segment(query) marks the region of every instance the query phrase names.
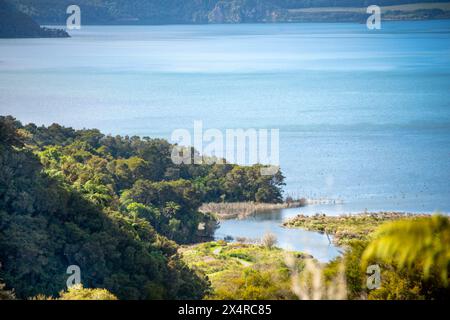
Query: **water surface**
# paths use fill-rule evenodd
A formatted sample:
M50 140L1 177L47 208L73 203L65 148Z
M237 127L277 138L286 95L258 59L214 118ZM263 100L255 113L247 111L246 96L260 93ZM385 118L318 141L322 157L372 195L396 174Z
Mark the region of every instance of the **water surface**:
M77 128L96 127L107 133L161 137L168 138L173 130L179 128L192 129L194 120L202 120L206 128L279 128L281 136L281 166L286 178L286 194L313 198L343 199L344 204L339 206L311 207L307 210L318 210L330 214L345 212L392 210L420 212L450 211L450 21L424 21L420 22L384 22L382 31L369 31L361 24L299 24L167 26L89 26L73 32L71 39L30 39L0 40L0 114L11 114L26 123L49 124L56 122ZM218 233L240 233L244 236L255 236L280 224L285 214L281 213L273 219L269 217L224 224ZM323 237L297 231L279 231L280 244L302 249L306 246L328 250L328 240Z
M215 235L217 239L223 239L228 237L232 237L234 242L238 237L245 237L247 242L259 242L267 232L275 235L277 240L277 246L287 250L303 252L310 254L320 261L326 262L341 254L344 250L337 247L332 244L332 236L327 237L326 235L315 232L293 228L286 228L282 227L282 222L297 215L301 210L298 208L288 208L290 209L275 210L257 214L241 220L236 219L221 221L220 226Z

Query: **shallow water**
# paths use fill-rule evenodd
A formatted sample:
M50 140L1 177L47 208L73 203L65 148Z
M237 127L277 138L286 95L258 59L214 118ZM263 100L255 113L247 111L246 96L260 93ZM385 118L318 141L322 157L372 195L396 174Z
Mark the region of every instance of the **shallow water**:
M241 220L229 220L221 221L220 227L216 233L216 239L223 239L230 235L235 241L237 237L245 237L251 240L259 241L265 234L269 232L275 235L277 239L277 246L284 249L302 252L311 254L320 261L326 262L341 254L342 250L330 243L326 235L315 232L291 228L285 228L281 226L281 222L298 214L304 211L298 208L291 208L287 209L277 210L265 213L261 213Z

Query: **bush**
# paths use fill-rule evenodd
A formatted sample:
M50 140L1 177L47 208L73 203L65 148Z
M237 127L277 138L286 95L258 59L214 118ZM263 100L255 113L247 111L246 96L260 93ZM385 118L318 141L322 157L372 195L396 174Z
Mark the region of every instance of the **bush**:
M13 292L5 289L5 284L1 283L0 284L0 300L14 300L15 298Z
M81 285L75 285L70 287L67 292L61 292L59 300L118 300L117 297L105 289L93 289L85 288Z
M271 249L274 247L277 242L277 238L276 238L275 234L268 232L263 237L261 241L262 241L262 243L266 248Z

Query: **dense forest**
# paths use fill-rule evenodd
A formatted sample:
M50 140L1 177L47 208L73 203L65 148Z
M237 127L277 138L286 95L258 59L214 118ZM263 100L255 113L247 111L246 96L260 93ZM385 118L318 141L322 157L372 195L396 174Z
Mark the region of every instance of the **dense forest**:
M97 130L76 130L55 124L49 126L23 125L12 117L0 117L0 299L58 299L62 300L99 299L312 299L448 299L450 295L450 218L438 215L363 214L359 216L327 217L322 215L294 217L289 226L329 232L346 248L343 254L330 262L321 264L308 254L289 252L276 248L276 238L268 234L257 244L209 242L217 225L216 219L212 214L198 212L202 202L248 201L281 202L282 173L272 176L260 176L260 166L244 167L232 164L218 165L173 165L170 156L173 145L164 140L135 137L108 136ZM67 269L71 264L80 266L82 284L66 289ZM376 265L381 273L382 286L373 290L367 287L368 265Z
M375 3L365 0L225 0L88 0L80 0L76 3L81 7L83 24L179 24L202 23L235 23L258 22L290 22L313 21L319 22L348 21L361 21L367 18L366 12L357 13L346 10L339 10L335 12L299 13L298 9L331 7L348 8L354 7L366 8L370 5L375 4L382 6L421 3L433 3L448 2L448 0L379 0ZM64 25L67 18L66 8L73 3L69 0L8 0L23 12L30 15L41 24L51 24ZM439 9L424 9L419 8L412 14L405 18L413 19L448 18L448 11L443 11ZM405 13L394 11L389 15L389 19L404 19Z
M181 253L183 261L208 275L212 285L212 289L205 298L210 299L263 300L284 300L289 299L318 300L437 300L448 301L450 297L450 220L448 216L436 215L418 215L378 213L362 213L358 215L328 216L323 215L307 216L299 216L294 219L297 223L303 222L303 227L317 231L329 230L334 235L339 235L338 242L345 245L343 254L326 263L321 263L307 254L282 250L276 247L276 237L266 234L260 244L230 243L220 241L200 244L183 249ZM377 276L380 282L376 286Z
M135 137L107 136L96 130L76 130L55 124L47 127L31 124L23 125L12 117L0 117L0 281L7 285L0 288L6 293L12 288L17 298L29 298L39 294L54 296L63 289L67 278L66 270L69 265L77 265L81 268L83 285L88 288L105 288L120 299L194 299L201 298L209 291L209 281L186 266L177 253L178 245L210 240L217 225L215 216L197 211L203 202L220 201L282 202L281 188L284 178L280 172L274 176L260 176L261 166L244 167L232 164L218 165L174 165L170 157L173 146L165 140Z

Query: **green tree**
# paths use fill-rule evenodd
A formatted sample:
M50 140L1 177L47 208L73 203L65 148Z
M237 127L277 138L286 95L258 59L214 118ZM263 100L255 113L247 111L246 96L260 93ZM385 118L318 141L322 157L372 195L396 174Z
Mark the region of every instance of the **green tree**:
M23 147L23 138L19 134L17 130L18 124L15 119L9 116L5 117L0 115L0 146L8 146Z

